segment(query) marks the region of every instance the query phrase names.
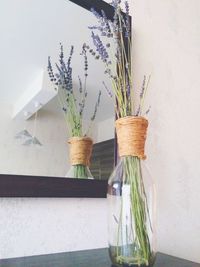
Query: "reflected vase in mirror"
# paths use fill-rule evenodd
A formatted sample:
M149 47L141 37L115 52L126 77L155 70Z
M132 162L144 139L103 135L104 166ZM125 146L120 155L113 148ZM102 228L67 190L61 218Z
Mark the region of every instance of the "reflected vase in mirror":
M70 160L71 166L68 172L67 173L66 177L75 178L88 178L93 179L93 177L91 173L89 168L91 155L92 153L93 140L91 138L87 137L73 137L69 139L68 143L70 147Z
M64 45L60 44L60 48L59 61L55 64L56 68L56 73L53 68L50 57L48 59L48 73L51 81L52 81L58 92L58 99L62 108L66 122L68 131L68 135L72 137L68 141L70 148L70 159L71 167L67 173L66 177L75 178L93 178L88 166L89 166L92 152L92 147L93 143L92 139L86 135L91 131L93 123L96 117L98 107L99 107L101 95L101 90L99 92L89 124L87 131L84 131L84 124L87 124L83 117L84 112L86 105L86 101L88 94L87 86L88 70L88 61L87 52L84 44L82 47L82 51L80 55L83 57L83 64L84 62L83 71L83 79L81 79L81 76L78 76L79 86L75 86L73 82L74 80L72 73L72 57L74 52L74 48L72 45L70 51L68 58L66 60L64 53L63 46Z

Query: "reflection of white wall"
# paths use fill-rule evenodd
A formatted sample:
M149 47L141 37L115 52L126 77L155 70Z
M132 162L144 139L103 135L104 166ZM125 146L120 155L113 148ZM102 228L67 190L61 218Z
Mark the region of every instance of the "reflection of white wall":
M78 91L78 75L84 80L84 62L83 58L80 54L83 43L87 42L87 44L92 45L91 32L87 26L96 24L96 19L92 13L69 1L63 0L52 1L44 0L42 2L39 0L15 0L15 3L11 0L1 0L0 21L0 34L4 42L0 44L0 56L1 60L0 71L0 99L7 101L13 104L20 99L26 90L31 86L41 70L46 70L48 56L52 57L52 66L55 67L55 62L59 62L60 42L62 42L64 47L65 57L68 58L71 45L74 45L74 54L72 58L73 76L74 88ZM87 101L88 107L85 111L86 118L91 117L99 90L102 90L102 103L105 103L103 108L107 117L112 116L112 108L110 108L110 101L102 85L103 79L109 88L111 82L104 76L104 65L101 61L97 62L91 55L88 55L88 75L87 83L88 97ZM99 112L97 116L102 119L106 116ZM12 73L12 79L10 78L11 72L11 65L13 70ZM81 20L81 24L76 22ZM59 19L56 17L59 13Z
M114 138L114 117L112 117L110 118L99 122L97 126L98 131L97 134L97 142L101 142Z
M34 131L34 117L25 122L22 120L12 120L11 116L12 112L12 106L1 103L1 110L0 123L1 127L0 132L0 173L9 174L22 174L31 175L54 176L65 176L69 165L68 156L67 137L66 128L63 116L61 112L50 111L50 107L57 104L56 98L45 109L39 111L36 126L36 136L44 146L25 146L21 145L24 141L14 139L15 135L26 127L32 135Z

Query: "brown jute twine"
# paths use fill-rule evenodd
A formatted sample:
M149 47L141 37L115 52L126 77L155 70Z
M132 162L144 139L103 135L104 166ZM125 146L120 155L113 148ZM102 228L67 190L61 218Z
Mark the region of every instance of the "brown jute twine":
M148 122L145 118L141 117L133 116L129 116L122 118L118 119L115 123L117 135L119 153L120 157L125 156L136 156L140 158L141 159L145 159L146 157L144 153L145 143L148 124Z
M82 165L89 166L90 164L90 160L92 152L93 141L91 138L87 137L73 137L69 139L68 142L70 146L70 163L73 165L77 165L81 164Z

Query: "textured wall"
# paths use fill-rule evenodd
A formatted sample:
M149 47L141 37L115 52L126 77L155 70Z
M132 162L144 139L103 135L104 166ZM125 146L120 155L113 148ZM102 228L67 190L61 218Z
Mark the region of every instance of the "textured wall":
M103 247L107 246L106 206L106 199L54 199L27 199L23 198L15 199L8 199L2 198L0 201L0 258L5 258L54 253Z
M135 0L132 9L134 28L134 46L135 82L136 88L140 87L143 74L152 74L147 99L147 103L152 107L149 115L150 127L147 149L147 161L157 185L158 224L158 247L160 251L173 255L200 262L200 196L199 192L200 182L200 167L199 162L200 140L199 112L200 94L200 77L199 73L200 65L200 0L184 0L180 1L170 0Z

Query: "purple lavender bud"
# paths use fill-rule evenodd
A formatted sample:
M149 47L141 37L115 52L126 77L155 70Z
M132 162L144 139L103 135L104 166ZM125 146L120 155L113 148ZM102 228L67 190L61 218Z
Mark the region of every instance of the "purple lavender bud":
M142 86L140 94L140 98L143 98L145 90L146 80L146 75L144 75Z
M78 76L79 82L79 90L80 94L81 94L83 90L82 83L80 76Z
M101 91L99 91L97 102L96 101L94 112L92 118L91 116L91 121L94 121L96 117L98 106L99 108L101 96Z
M116 8L120 5L121 1L122 0L112 0L111 5L115 8Z
M126 88L127 94L127 98L130 99L130 94L131 90L130 83L127 73L126 76Z
M129 15L129 5L128 1L125 1L125 7L126 15Z
M125 37L128 38L130 37L131 27L129 13L129 5L128 1L125 1L125 4L126 16L124 24L126 25L124 25L125 29Z
M101 13L104 21L105 27L105 29L103 29L107 32L105 33L111 33L111 29L109 23L109 21L104 11L105 10L101 10Z
M103 44L101 40L98 35L95 35L93 31L92 34L92 36L93 42L95 46L97 51L103 62L106 62L109 57L109 56L106 49Z
M105 31L104 30L104 28L102 27L98 27L95 29L97 29L101 32Z
M145 115L146 115L150 112L151 108L151 106L148 106L150 107L146 110Z

